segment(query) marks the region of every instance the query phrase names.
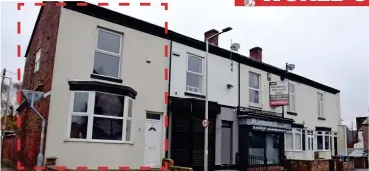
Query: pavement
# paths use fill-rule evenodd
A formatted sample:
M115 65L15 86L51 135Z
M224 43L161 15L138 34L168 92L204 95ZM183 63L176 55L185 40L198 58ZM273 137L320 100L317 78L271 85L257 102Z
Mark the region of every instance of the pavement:
M14 169L6 167L2 164L1 167L1 171L14 171Z

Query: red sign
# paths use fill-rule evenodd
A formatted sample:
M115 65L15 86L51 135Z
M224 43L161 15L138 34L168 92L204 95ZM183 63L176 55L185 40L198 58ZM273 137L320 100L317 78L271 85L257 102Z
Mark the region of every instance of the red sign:
M288 100L278 100L274 101L270 101L270 106L277 106L288 105Z
M205 119L202 121L202 126L205 127L207 127L209 125L209 121Z

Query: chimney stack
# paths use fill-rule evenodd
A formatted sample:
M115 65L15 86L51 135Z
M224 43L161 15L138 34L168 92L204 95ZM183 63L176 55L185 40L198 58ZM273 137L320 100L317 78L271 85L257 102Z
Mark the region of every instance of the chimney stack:
M250 55L250 59L251 58L259 62L262 62L262 48L258 47L253 47L255 48L251 48L249 51Z
M204 41L206 42L206 39L214 35L219 33L220 32L214 29L212 29L210 30L205 32L204 35L204 39L205 39ZM215 36L217 37L214 37L210 39L209 40L209 44L211 44L215 46L218 46L218 37L220 36Z

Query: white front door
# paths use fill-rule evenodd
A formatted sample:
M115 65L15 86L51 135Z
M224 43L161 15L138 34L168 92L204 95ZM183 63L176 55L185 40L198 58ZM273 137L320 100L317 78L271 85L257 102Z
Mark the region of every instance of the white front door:
M162 137L162 133L161 114L147 113L146 116L145 140L145 154L144 158L145 166L151 166L151 168L160 168L161 164L161 159Z

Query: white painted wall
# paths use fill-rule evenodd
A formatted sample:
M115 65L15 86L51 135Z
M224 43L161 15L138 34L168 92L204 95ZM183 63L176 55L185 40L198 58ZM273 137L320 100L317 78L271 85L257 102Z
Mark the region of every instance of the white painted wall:
M217 165L221 165L222 153L221 146L222 148L222 121L232 121L232 164L236 164L236 154L238 151L238 135L239 137L238 128L238 124L237 113L233 111L236 109L221 107L221 114L217 115L216 122L216 148L215 152L216 152L215 160L215 164Z
M338 132L338 126L341 122L340 105L340 94L333 94L311 87L310 86L292 81L289 81L290 83L295 85L296 101L296 112L299 115L295 116L286 114L287 110L287 105L285 108L285 117L288 118L294 119L296 123L303 124L306 128L314 130L316 126L327 127L331 127L333 131ZM282 112L282 107L270 107L269 102L269 82L267 79L267 72L254 68L250 67L246 65L241 65L240 71L241 75L240 85L241 87L241 107L252 107L262 109L268 111L272 111L280 113ZM261 88L260 92L261 96L261 104L256 105L249 102L249 72L253 72L261 75ZM296 159L313 159L314 154L313 152L290 151L286 153L286 157ZM324 94L323 101L324 99L324 114L326 121L318 120L318 114L317 93L319 92ZM319 153L322 158L330 158L331 156L330 151L324 151ZM280 76L275 75L271 73L271 81L281 81ZM313 142L316 150L316 136Z
M138 168L144 164L145 120L146 118L145 111L165 112L165 107L163 101L163 95L167 88L167 84L163 79L164 68L169 66L169 62L168 58L164 58L163 46L170 41L128 28L82 14L63 8L61 14L57 44L53 78L46 144L45 157L58 157L57 165L63 165L72 168L82 165L93 169L99 166L107 166L113 169L122 166L131 166L131 168ZM97 26L111 29L119 32L124 33L123 42L123 56L121 73L123 81L123 85L130 86L138 92L134 105L134 112L132 124L132 144L79 142L68 141L69 133L67 132L70 103L70 94L68 80L72 79L91 80L90 75L92 73ZM146 56L150 56L152 60L150 64L146 63ZM164 142L161 151L164 157ZM164 141L164 130L163 132L163 143Z
M234 107L238 106L238 63L233 62L233 73L231 70L231 60L218 56L209 53L209 69L208 67L209 75L208 79L209 83L208 91L209 95L209 101L213 101L223 105L234 106ZM186 81L187 59L187 53L189 53L205 58L205 52L179 43L173 42L172 46L173 46L172 52L180 55L179 57L172 55L171 68L171 89L170 95L175 97L188 98L188 97L193 98L192 96L185 96L184 94L186 90ZM227 84L232 84L234 87L231 89L227 89ZM205 74L205 59L204 62L204 72ZM205 80L204 82L204 88L205 86Z
M338 128L338 137L337 135L338 139L337 138L338 142L338 155L348 155L347 152L347 128L346 130L347 126L345 125L339 125Z

